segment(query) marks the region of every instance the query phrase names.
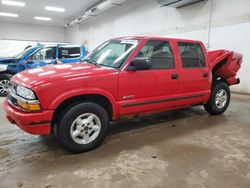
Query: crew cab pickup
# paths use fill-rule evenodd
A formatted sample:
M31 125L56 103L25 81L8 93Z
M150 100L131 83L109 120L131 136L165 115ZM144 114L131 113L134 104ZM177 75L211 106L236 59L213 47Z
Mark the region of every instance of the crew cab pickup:
M52 45L48 45L38 44L38 45L26 47L24 50L14 57L0 58L0 96L7 96L10 85L10 80L13 75L22 71L29 69L62 63L73 63L77 62L86 55L85 48L79 45L58 44Z
M199 41L178 39L150 37L134 37L117 38L107 41L99 46L78 63L49 66L22 72L12 77L12 84L11 91L4 103L4 107L9 121L29 133L43 135L53 133L64 148L73 153L85 152L95 148L101 144L105 137L109 123L123 116L156 112L176 109L196 105L204 105L206 111L213 115L222 114L228 107L230 100L230 86L240 82L236 75L241 66L242 60L242 54L226 50L207 51L203 43Z

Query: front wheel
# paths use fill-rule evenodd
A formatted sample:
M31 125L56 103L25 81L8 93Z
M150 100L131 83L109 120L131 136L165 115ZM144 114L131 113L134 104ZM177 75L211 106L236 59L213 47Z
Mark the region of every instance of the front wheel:
M63 146L67 150L72 153L80 153L88 151L93 149L99 146L103 141L106 135L106 132L109 121L108 115L105 109L101 106L95 103L89 102L85 102L83 103L77 104L72 107L66 111L62 118L60 118L59 122L54 129L54 131L58 140Z
M11 84L10 83L11 75L5 74L1 74L0 77L0 97L4 97L8 95Z
M216 115L224 113L228 107L230 102L230 91L229 87L226 83L222 82L217 82L219 83L216 83L212 90L212 92L209 100L207 104L204 105L205 110L211 114L214 115Z

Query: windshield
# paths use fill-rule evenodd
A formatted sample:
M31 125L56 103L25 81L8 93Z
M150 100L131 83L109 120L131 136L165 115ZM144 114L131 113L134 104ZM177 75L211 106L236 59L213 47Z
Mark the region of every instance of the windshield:
M115 68L119 68L130 54L135 49L139 42L139 40L133 39L123 39L121 40L111 40L106 42L97 48L87 56L86 56L84 60L89 63L90 62L94 63L93 62L97 65L100 65Z
M24 55L30 50L35 47L33 46L28 46L30 47L26 48L18 54L13 57L17 59L19 58L22 58L23 56Z

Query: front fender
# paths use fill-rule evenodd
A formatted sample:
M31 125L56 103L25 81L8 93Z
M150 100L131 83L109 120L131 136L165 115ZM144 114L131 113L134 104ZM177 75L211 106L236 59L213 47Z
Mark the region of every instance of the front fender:
M63 102L71 98L84 95L100 95L106 97L110 102L112 106L113 112L113 119L116 119L118 116L118 106L115 99L112 94L104 90L97 88L83 88L85 89L80 89L72 90L65 92L56 97L53 101L48 108L49 109L54 110Z

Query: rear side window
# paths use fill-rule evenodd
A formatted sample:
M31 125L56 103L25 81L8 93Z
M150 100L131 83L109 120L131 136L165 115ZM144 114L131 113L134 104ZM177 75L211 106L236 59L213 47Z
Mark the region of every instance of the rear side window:
M200 44L195 44L199 58L200 65L203 67L206 67L206 63L204 53L202 47L201 48Z
M81 56L81 48L79 47L60 47L59 50L59 59L64 59L73 58L77 58Z
M147 41L143 47L137 55L137 57L141 57L148 58L150 61L152 65L151 69L155 70L158 69L173 69L175 68L174 59L171 47L169 43L169 42L164 41L151 40Z
M193 43L183 42L179 42L178 44L179 48L180 56L181 54L182 64L184 68L191 68L206 67L205 57L202 49L200 45L201 44Z

